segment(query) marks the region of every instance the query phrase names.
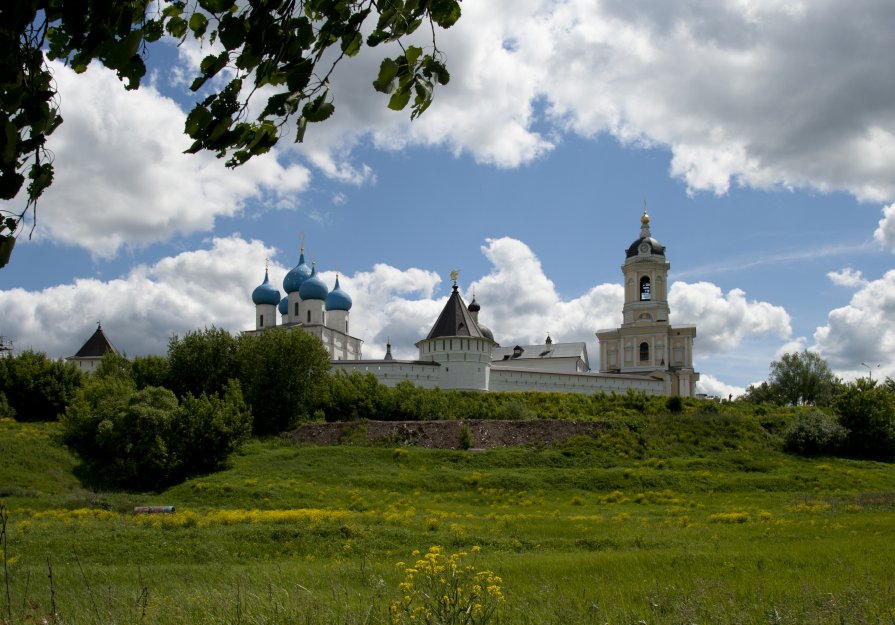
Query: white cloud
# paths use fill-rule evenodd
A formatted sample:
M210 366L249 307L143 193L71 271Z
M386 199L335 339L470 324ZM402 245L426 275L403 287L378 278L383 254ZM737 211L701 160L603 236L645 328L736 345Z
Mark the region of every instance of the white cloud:
M700 373L700 379L697 383L697 392L711 396L720 397L723 399L727 399L731 397L735 398L745 393L745 388L727 384L711 375L704 373Z
M338 69L332 84L338 112L329 122L309 128L309 144L296 147L331 177L364 180L364 165L353 163L351 151L368 136L380 149L402 149L411 145L438 146L499 167L517 167L549 153L566 131L590 138L606 132L628 146L664 146L672 152L670 174L685 181L691 191L727 192L732 184L766 188L814 188L822 191L845 190L864 201L892 201L895 185L889 164L895 159L895 83L879 78L890 74L887 63L895 54L891 8L884 3L861 2L856 6L830 0L807 3L694 0L673 3L584 0L527 0L523 2L473 0L463 4L463 16L453 28L438 33L439 47L446 53L452 83L437 90L435 104L418 120L410 124L407 114L385 110L386 97L371 90L370 82L387 50L367 50Z
M867 369L860 364L866 362L875 368L877 364L881 365L879 373L888 376L895 376L895 363L891 357L895 352L895 327L891 324L895 314L895 270L890 270L879 279L868 282L853 295L848 305L833 310L829 313L826 325L817 328L814 334L815 348L838 374L847 378L867 374Z
M800 336L786 342L777 350L774 357L778 361L783 355L788 354L801 352L806 350L808 346L806 337Z
M213 154L185 155L190 140L183 134L185 114L176 103L149 86L128 93L113 72L94 64L81 75L55 62L52 66L59 91L64 122L48 143L55 156L56 179L40 202L39 230L54 239L90 250L96 256L113 257L122 246L140 246L188 233L211 230L217 217L238 214L248 199L275 208L295 206L295 196L309 185L311 175L303 166L279 164L273 153L230 171Z
M883 208L883 217L879 222L878 228L874 231L874 237L876 241L893 252L895 252L895 204L891 204Z
M834 285L846 287L856 287L865 286L869 283L863 276L861 270L856 270L850 267L847 267L837 272L828 272L827 276Z
M31 347L57 357L72 356L93 331L95 322L101 321L110 339L116 347L132 356L150 353L165 353L169 336L213 325L234 331L253 327L254 317L250 297L251 291L262 281L264 261L276 251L260 242L229 237L212 239L210 248L182 253L174 257L164 258L152 266L139 265L124 276L109 280L87 278L37 291L18 289L0 291L0 313L4 334L14 339L17 350ZM280 283L286 270L274 264L271 269L271 280L279 276Z
M706 354L729 351L736 347L748 336L771 335L786 339L792 333L790 317L784 308L765 302L747 300L745 293L739 289L732 289L725 295L718 286L706 282L688 283L674 282L669 293L669 304L671 311L671 323L697 323L696 350Z

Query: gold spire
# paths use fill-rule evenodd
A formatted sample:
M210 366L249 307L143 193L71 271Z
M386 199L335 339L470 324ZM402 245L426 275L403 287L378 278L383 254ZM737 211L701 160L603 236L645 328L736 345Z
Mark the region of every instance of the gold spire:
M460 271L455 269L450 272L450 277L453 282L454 286L457 286L457 283L459 272Z

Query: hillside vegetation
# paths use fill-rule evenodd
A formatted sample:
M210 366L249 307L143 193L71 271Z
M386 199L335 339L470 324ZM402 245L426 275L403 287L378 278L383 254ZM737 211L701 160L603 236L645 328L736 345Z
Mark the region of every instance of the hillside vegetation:
M804 459L784 454L781 435L795 412L711 414L691 408L681 415L609 417L599 435L576 437L560 444L484 451L449 451L345 444L333 447L296 446L281 438L250 441L222 472L194 478L159 493L92 492L76 478L78 462L58 443L59 424L0 421L0 502L8 513L6 554L10 600L0 599L3 619L17 623L57 616L63 623L389 623L389 606L400 594L406 565L435 544L449 553L481 548L474 561L502 578L503 597L494 623L895 623L891 530L895 525L895 470L891 464L829 458ZM171 515L132 515L134 505L176 505Z

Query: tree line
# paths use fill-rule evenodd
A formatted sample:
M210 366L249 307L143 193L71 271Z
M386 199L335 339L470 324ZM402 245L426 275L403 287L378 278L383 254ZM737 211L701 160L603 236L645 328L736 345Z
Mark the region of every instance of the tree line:
M331 372L328 354L317 339L302 332L274 331L238 336L214 327L170 338L166 356L142 356L131 359L110 352L93 375L84 375L73 365L31 351L0 360L0 416L24 420L61 420L63 441L81 457L85 474L97 484L151 489L220 468L249 436L275 435L292 429L303 421L490 419L622 419L644 415L666 419L679 415L693 417L758 418L768 431L781 437L785 450L802 455L834 455L895 461L895 381L878 382L865 378L846 383L835 378L824 360L812 352L788 354L772 364L768 381L748 389L743 398L729 403L705 399L651 396L640 392L592 395L536 392L487 393L423 389L406 380L390 388L368 373Z

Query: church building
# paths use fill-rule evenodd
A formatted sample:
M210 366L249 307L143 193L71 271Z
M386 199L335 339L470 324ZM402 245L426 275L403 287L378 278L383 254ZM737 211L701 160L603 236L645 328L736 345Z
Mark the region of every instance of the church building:
M282 299L265 274L264 282L254 290L252 298L256 308L256 333L275 327L299 329L317 336L329 352L334 370L357 371L374 375L381 383L391 386L406 380L423 387L475 391L535 391L584 393L623 392L632 389L658 395L694 396L699 374L693 370L693 344L696 334L695 325L670 326L667 296L667 276L670 265L665 258L665 249L650 233L648 214L642 214L640 235L627 249L622 271L626 290L621 327L596 331L599 344L599 371L592 371L585 342L554 343L548 335L544 344L504 347L497 343L491 330L478 320L481 307L474 297L468 306L460 295L456 272L452 272L453 290L428 334L415 344L419 356L413 360L395 360L389 344L384 359L364 360L361 355L361 340L348 334L351 299L340 287L338 277L331 292L312 268L306 266L302 249L298 265L286 275L283 286L287 294ZM278 326L276 312L283 316Z
M340 287L338 275L331 292L317 273L315 262L309 268L306 263L302 246L298 263L285 277L283 287L286 294L281 298L280 293L269 281L267 268L262 284L253 290L252 299L256 309L256 329L246 333L253 334L275 327L290 329L300 329L318 338L334 361L347 360L358 360L362 357L361 340L349 334L349 314L353 303L351 297ZM277 324L277 312L281 315L281 322Z

